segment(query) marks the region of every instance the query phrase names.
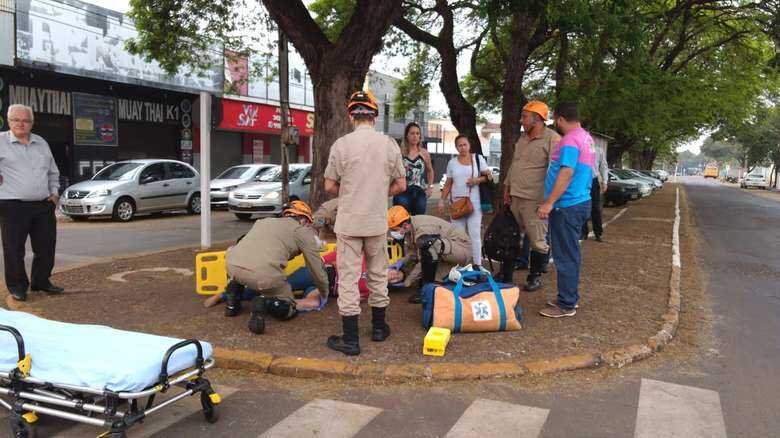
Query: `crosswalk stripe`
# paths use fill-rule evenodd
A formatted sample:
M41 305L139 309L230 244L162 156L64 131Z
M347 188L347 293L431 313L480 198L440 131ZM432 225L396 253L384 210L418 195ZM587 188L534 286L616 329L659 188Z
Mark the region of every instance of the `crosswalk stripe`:
M261 435L260 438L285 438L289 437L302 438L312 437L351 438L383 411L379 408L363 405L324 399L317 399L308 403L281 421Z
M134 438L147 438L171 426L186 417L198 412L202 409L199 396L193 396L182 399L151 414L143 423L135 425L128 429L128 433ZM56 438L81 438L91 436L96 436L106 430L104 429L89 425L83 424L79 424L53 436ZM215 389L224 400L237 391L238 389L222 385L215 385Z
M468 438L478 436L482 438L500 437L537 438L541 432L550 410L485 399L478 399L473 402L447 434L446 438Z
M695 438L727 438L719 396L716 391L709 390L648 379L642 379L641 383L636 425L635 430L635 438L670 438L674 437Z

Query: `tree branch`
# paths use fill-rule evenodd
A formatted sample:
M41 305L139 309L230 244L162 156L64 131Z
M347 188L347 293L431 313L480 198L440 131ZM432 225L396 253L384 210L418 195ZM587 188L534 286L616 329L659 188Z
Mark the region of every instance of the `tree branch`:
M313 76L317 75L316 68L322 56L332 45L320 27L311 16L308 10L301 0L262 0L271 17L288 37L302 57Z

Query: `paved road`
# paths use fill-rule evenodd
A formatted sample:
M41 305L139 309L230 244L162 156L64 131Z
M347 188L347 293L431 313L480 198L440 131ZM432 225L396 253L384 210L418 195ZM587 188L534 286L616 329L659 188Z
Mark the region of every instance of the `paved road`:
M695 357L658 357L622 370L600 370L571 373L539 381L528 379L518 382L473 382L387 386L362 385L349 382L317 382L218 372L214 379L226 395L222 418L215 426L203 423L195 398L179 409L149 419L132 437L206 436L277 437L283 436L374 437L550 437L723 438L780 436L780 372L780 311L780 226L780 202L758 197L715 182L692 178L684 179L694 219L705 241L703 267L710 277L707 290L715 313L715 348L703 352L697 347ZM49 420L44 426L45 436L91 436L95 430Z

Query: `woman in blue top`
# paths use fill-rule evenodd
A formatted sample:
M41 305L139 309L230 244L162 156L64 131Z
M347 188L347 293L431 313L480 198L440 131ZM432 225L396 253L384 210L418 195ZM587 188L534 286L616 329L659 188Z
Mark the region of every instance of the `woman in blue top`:
M412 215L425 214L427 209L427 199L431 196L432 183L435 177L430 155L427 150L421 147L421 128L416 122L410 122L405 128L403 141L401 149L403 158L403 163L406 171L407 191L393 197L393 205L401 205Z

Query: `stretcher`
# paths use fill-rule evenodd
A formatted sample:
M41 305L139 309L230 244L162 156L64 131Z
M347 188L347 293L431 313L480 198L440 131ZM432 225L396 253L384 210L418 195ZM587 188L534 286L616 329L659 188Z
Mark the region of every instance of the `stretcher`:
M218 421L220 397L203 374L214 365L211 344L192 339L185 340L113 329L106 326L71 324L48 320L24 313L0 309L0 405L8 411L13 438L29 438L34 436L38 415L47 415L108 429L100 437L125 438L127 429L154 413L191 395L199 395L205 420L211 423ZM155 397L168 392L166 399L155 405Z
M195 262L196 266L196 293L202 295L214 295L224 292L228 282L228 276L225 258L226 251L211 251L197 254ZM398 242L388 242L387 250L389 263L394 264L404 256L404 249ZM288 276L305 265L304 259L301 254L288 261L285 273ZM327 243L325 250L320 253L321 256L333 251L337 248L335 243Z

